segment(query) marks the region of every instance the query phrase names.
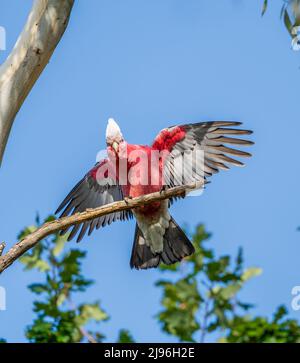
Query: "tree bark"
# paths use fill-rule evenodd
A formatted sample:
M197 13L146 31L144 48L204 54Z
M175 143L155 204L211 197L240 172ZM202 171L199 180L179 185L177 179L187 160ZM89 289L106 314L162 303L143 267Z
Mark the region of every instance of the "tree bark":
M53 52L60 40L67 26L70 14L73 6L74 0L35 0L25 26L11 53L6 60L0 67L0 165L1 165L8 138L16 115L33 86L47 64Z
M187 192L199 187L199 183L186 186L179 186L158 192L153 193L131 199L128 199L108 204L98 208L92 209L88 209L84 212L65 217L46 223L32 233L27 236L22 240L14 245L6 254L0 257L0 273L1 273L21 256L34 246L41 240L51 234L58 232L66 227L106 215L114 212L128 210L157 201L168 199L172 197L180 197L185 196Z

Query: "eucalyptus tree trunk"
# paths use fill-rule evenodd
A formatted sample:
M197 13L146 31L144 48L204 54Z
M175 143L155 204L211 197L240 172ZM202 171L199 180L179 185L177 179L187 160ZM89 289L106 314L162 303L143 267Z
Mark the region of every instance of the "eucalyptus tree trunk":
M33 6L27 20L26 24L15 45L11 53L6 60L0 67L0 164L2 163L4 152L15 117L33 86L44 69L66 29L70 15L75 0L34 0Z

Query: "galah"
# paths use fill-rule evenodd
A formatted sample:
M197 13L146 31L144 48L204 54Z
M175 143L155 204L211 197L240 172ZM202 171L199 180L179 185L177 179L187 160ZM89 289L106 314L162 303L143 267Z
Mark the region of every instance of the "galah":
M151 146L127 143L124 138L118 125L113 119L109 119L106 131L107 157L97 163L70 192L60 205L56 213L62 212L61 217L84 211L89 208L95 208L112 202L140 196L172 187L179 184L187 185L193 182L201 188L207 182L207 178L216 173L221 169L229 169L230 165L243 166L241 162L231 156L244 157L252 156L248 152L242 151L226 146L226 144L241 145L247 146L254 143L237 136L251 134L251 131L238 128L240 122L223 121L205 122L168 127L159 132ZM172 264L194 253L194 247L186 235L171 216L169 210L172 200L164 200L141 206L130 211L116 212L73 226L68 238L70 240L80 231L77 238L77 242L81 241L86 232L90 235L94 230L118 220L128 220L134 216L136 220L135 234L130 263L131 268L142 269L156 267L161 263ZM194 154L200 151L202 156L197 159ZM67 233L68 229L64 229L61 234ZM142 163L143 158L149 159Z

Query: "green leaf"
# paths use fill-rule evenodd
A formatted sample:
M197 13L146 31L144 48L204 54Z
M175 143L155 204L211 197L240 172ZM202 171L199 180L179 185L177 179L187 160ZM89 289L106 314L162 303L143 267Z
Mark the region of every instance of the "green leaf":
M19 241L23 239L30 234L37 230L37 227L33 225L31 226L29 226L24 229L19 233L17 237Z
M93 304L84 304L79 307L79 315L76 319L79 325L83 325L87 324L90 320L93 320L98 322L103 321L108 319L108 315L102 310L99 304L99 302L97 302Z
M65 301L67 297L66 293L63 292L59 294L57 300L57 305L58 307L62 305Z
M263 6L261 14L263 17L268 7L268 0L264 0Z
M63 250L64 247L66 242L67 242L68 234L61 236L60 235L56 237L55 241L55 245L52 251L53 255L56 257L60 255Z
M284 306L282 305L278 307L276 312L274 314L274 320L276 323L280 321L282 318L288 314L287 308Z
M241 247L239 247L238 252L235 263L236 263L235 272L238 273L241 271L243 263L244 263L243 250Z
M251 278L258 276L262 274L262 268L252 267L247 269L243 272L241 279L245 282L249 280Z
M50 266L49 265L46 261L42 260L39 260L36 262L34 267L41 271L42 272L48 271L50 270Z
M56 220L56 217L53 215L51 215L47 217L44 221L44 223L52 222L52 221Z
M287 9L285 9L284 12L284 23L286 27L286 28L291 35L291 33L293 25L292 23Z
M19 260L19 261L25 265L25 270L30 270L35 268L42 272L48 271L50 268L49 264L45 261L39 258L37 254L31 254L33 255L28 254L24 254L26 255L21 256Z
M284 11L286 10L287 6L286 4L283 4L281 8L280 15L280 19L282 19L284 15Z
M181 263L176 263L171 265L167 265L162 263L162 264L159 265L159 270L164 271L169 271L174 272L178 271L180 264Z
M241 284L237 283L235 284L233 284L219 290L219 294L223 299L228 300L235 296L237 293L241 288L242 287Z
M135 343L135 342L131 334L128 330L124 329L121 329L119 333L119 337L118 338L117 343Z
M34 283L36 284L32 284L27 287L34 293L39 294L37 295L47 292L49 292L49 288L46 284Z

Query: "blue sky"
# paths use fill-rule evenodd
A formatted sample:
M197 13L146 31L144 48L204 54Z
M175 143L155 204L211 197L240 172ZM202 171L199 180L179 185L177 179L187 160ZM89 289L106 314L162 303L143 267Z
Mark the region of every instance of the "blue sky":
M279 18L282 0L272 1L264 18L260 16L263 1L155 0L87 0L76 2L68 29L49 64L27 99L18 115L11 134L0 174L0 239L12 246L20 229L33 222L37 211L44 217L53 212L63 197L94 163L97 151L104 148L106 120L111 116L117 119L127 140L134 143L149 143L160 129L173 124L218 119L242 120L246 127L254 130L253 139L256 144L252 149L253 157L243 169L236 168L216 175L201 198L189 198L172 206L172 214L180 224L188 223L193 226L202 221L213 235L210 243L218 253L235 254L239 245L244 248L246 265L263 267L263 275L248 283L241 295L244 299L257 304L256 313L270 315L281 302L290 307L292 286L300 285L299 264L300 247L299 186L300 169L298 160L300 124L298 106L299 102L300 52L291 51L290 39ZM153 284L161 274L155 270L133 271L128 267L134 230L134 221L124 223L116 223L85 238L80 247L88 251L83 273L97 282L84 296L85 300L100 300L112 319L101 327L108 341L115 341L119 328L128 328L138 341L175 341L162 333L153 317L159 310L160 291ZM20 263L15 263L0 277L0 285L7 289L7 311L0 313L0 336L10 341L24 341L24 327L32 322L32 297L26 286L39 278L39 273L23 272ZM7 29L7 51L0 52L0 62L7 56L23 26L32 1L2 0L0 7L0 24ZM300 320L300 312L290 311L292 316Z

